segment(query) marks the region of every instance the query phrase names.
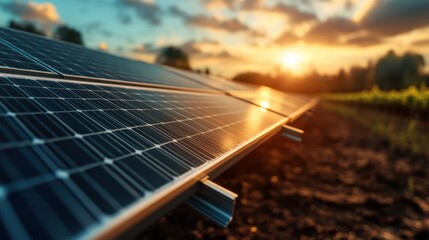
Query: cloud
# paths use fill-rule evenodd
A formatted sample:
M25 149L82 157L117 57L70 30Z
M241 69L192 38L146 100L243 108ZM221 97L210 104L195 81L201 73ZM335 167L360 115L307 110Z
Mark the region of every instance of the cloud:
M235 1L227 0L203 0L201 1L206 8L210 10L226 9L230 9L232 10L236 8L236 6Z
M102 22L98 21L93 21L95 22L91 22L83 26L82 30L87 34L91 35L92 34L100 34L104 36L105 37L111 37L115 35L115 33L110 30L104 28Z
M288 31L285 31L281 36L276 39L274 43L276 44L283 45L291 45L297 43L300 39L299 37L292 33Z
M323 22L319 22L315 25L304 35L303 40L310 43L341 46L339 45L346 45L363 47L377 45L383 43L382 37L376 34L369 33L364 29L360 26L354 22L350 20L345 18L338 17L336 18L331 18Z
M188 14L175 6L171 6L168 11L173 15L183 19L186 24L189 25L202 28L208 28L218 30L222 30L227 32L234 33L241 32L249 34L250 36L257 37L263 36L263 34L252 29L251 29L246 25L242 23L236 19L219 19L211 16L199 15L192 15Z
M136 11L137 15L143 20L153 25L160 25L161 23L161 17L162 11L154 1L134 0L118 0L120 5L121 5L132 8Z
M280 14L284 15L288 18L291 23L297 24L315 20L317 20L316 14L300 10L297 6L289 5L282 3L278 3L271 7L265 6L265 0L246 0L241 4L241 9L247 11L263 11Z
M198 41L194 40L191 40L184 43L180 46L179 47L184 50L184 51L190 55L197 55L204 54L204 52L199 49L198 46L198 45L205 44L215 45L219 45L219 42L213 40L207 39L203 39Z
M139 54L158 54L162 48L159 48L154 45L155 44L150 43L146 43L131 49L131 52Z
M7 11L12 14L17 16L24 20L36 21L45 24L49 24L53 25L61 23L59 15L57 12L56 8L53 4L48 2L38 3L30 1L26 3L17 1L10 1L10 2L2 4L3 9Z
M392 0L388 1L384 0L379 0L363 15L358 24L363 28L369 31L386 36L391 36L403 33L409 32L409 31L429 25L429 1L425 0Z
M105 42L100 42L98 47L99 49L99 50L103 51L107 51L108 49L109 48L107 43Z
M169 9L170 14L171 14L180 18L188 18L191 16L176 6L170 6Z
M417 47L425 46L429 46L429 38L425 38L427 39L422 39L414 41L412 44L414 46L419 46Z
M344 18L331 18L327 20L318 23L308 31L305 35L303 39L307 42L313 43L330 44L338 44L341 36L346 34L353 33L359 31L359 27L355 23L348 19Z
M209 28L221 30L234 33L237 32L244 32L251 33L249 34L256 36L260 34L253 30L252 30L247 26L236 19L230 19L222 20L212 17L201 15L197 15L195 16L191 16L190 18L186 19L187 24L205 28Z
M351 38L348 39L345 44L358 46L360 47L364 47L371 46L383 43L382 39L380 37L372 35L362 35L364 36L359 36Z
M181 44L176 46L181 49L188 54L192 58L207 59L211 59L218 58L228 60L239 60L242 58L232 55L229 51L223 50L216 52L206 52L201 50L199 46L203 44L208 44L213 45L220 46L220 43L216 41L208 39L202 39L200 40L190 40ZM158 47L151 43L146 43L134 48L130 51L137 54L144 54L155 55L161 52L166 46L160 46Z
M244 0L241 5L241 9L244 10L259 10L264 8L265 0Z
M231 53L225 50L222 51L218 53L212 54L205 54L209 57L214 58L218 58L232 60L243 60L242 58L231 54Z
M120 13L118 16L119 20L123 25L127 25L131 23L132 20L130 15L124 13Z
M283 3L278 3L269 9L270 11L275 12L286 15L291 23L295 23L296 24L310 21L317 20L315 14L303 11L294 6L282 4Z
M354 6L355 6L355 2L354 2L351 0L346 0L346 2L344 4L344 10L349 11L353 10Z

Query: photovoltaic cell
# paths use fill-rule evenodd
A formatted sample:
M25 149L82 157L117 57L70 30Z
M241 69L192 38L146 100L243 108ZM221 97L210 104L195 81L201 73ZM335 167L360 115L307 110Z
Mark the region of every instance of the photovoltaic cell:
M55 72L65 76L84 77L115 80L122 80L141 83L188 88L205 89L211 89L204 85L172 73L163 67L149 64L93 50L72 44L48 39L40 36L25 33L9 29L0 28L0 39L41 62L52 69L51 73ZM0 66L11 67L32 70L48 71L36 63L8 48L4 45L0 45L0 51L5 52L0 59Z
M284 117L224 95L138 89L62 81L0 77L0 239L21 238L62 239L85 236L92 229L100 229L109 219L119 216L123 210L129 208L158 194L161 187L170 186L180 179L190 174L243 143L252 139L265 130L284 121Z

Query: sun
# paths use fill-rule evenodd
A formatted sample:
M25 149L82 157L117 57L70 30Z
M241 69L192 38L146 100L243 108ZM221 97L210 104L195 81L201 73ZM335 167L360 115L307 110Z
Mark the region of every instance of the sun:
M303 61L303 59L302 55L297 52L293 51L289 52L285 52L282 56L282 58L281 60L284 67L290 70L296 70L299 68Z

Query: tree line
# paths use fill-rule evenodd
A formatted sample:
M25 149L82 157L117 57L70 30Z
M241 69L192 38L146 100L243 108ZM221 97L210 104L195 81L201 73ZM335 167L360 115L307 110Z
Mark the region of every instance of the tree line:
M79 31L69 26L65 25L60 25L54 29L52 37L59 40L68 42L80 45L84 45L84 43L82 35ZM19 22L11 20L9 23L8 27L14 29L22 31L24 31L43 36L47 36L47 34L42 30L36 27L36 25L30 22Z
M287 73L279 73L274 76L269 74L264 74L256 72L247 72L236 75L232 80L264 85L285 91L290 91L307 93L322 92L346 92L367 90L377 86L382 90L398 90L407 88L411 86L421 87L429 84L429 76L423 72L425 61L422 55L417 53L408 52L402 55L396 54L393 50L389 50L386 54L377 60L375 64L369 63L365 66L352 66L347 70L341 69L335 74L320 74L315 71L301 77L297 77Z

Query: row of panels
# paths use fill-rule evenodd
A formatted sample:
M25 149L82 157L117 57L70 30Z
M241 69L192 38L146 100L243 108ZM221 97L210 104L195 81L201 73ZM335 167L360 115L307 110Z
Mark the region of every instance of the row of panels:
M29 77L19 77L13 74L0 76L0 166L0 239L18 238L23 239L33 238L54 239L78 238L101 229L126 211L149 201L163 192L174 188L178 183L238 151L268 131L283 124L314 101L310 97L283 93L269 88L244 84L144 63L25 33L0 28L0 72L17 73ZM146 84L157 88L125 87L129 82ZM111 84L101 84L99 79L109 79ZM157 86L173 87L177 90L163 90Z
M0 77L0 239L19 238L65 239L83 236L93 229L99 229L126 209L149 199L189 175L225 156L268 129L285 121L284 117L225 95L137 89L59 81Z
M125 81L192 89L221 91L268 109L272 110L285 116L289 116L297 108L311 101L312 97L284 93L270 88L231 81L211 76L203 76L190 72L145 63L116 56L102 52L93 50L76 45L52 40L46 38L9 29L0 28L0 67L6 68L21 69L37 72L47 72L61 75L65 77L87 77L100 79L121 80Z
M204 85L173 73L160 66L153 65L109 54L104 52L92 50L81 46L64 42L52 40L47 38L10 29L0 28L0 66L6 68L22 69L31 71L46 72L66 77L82 77L102 79L118 80L148 84L153 84L186 88L190 88L212 90Z

